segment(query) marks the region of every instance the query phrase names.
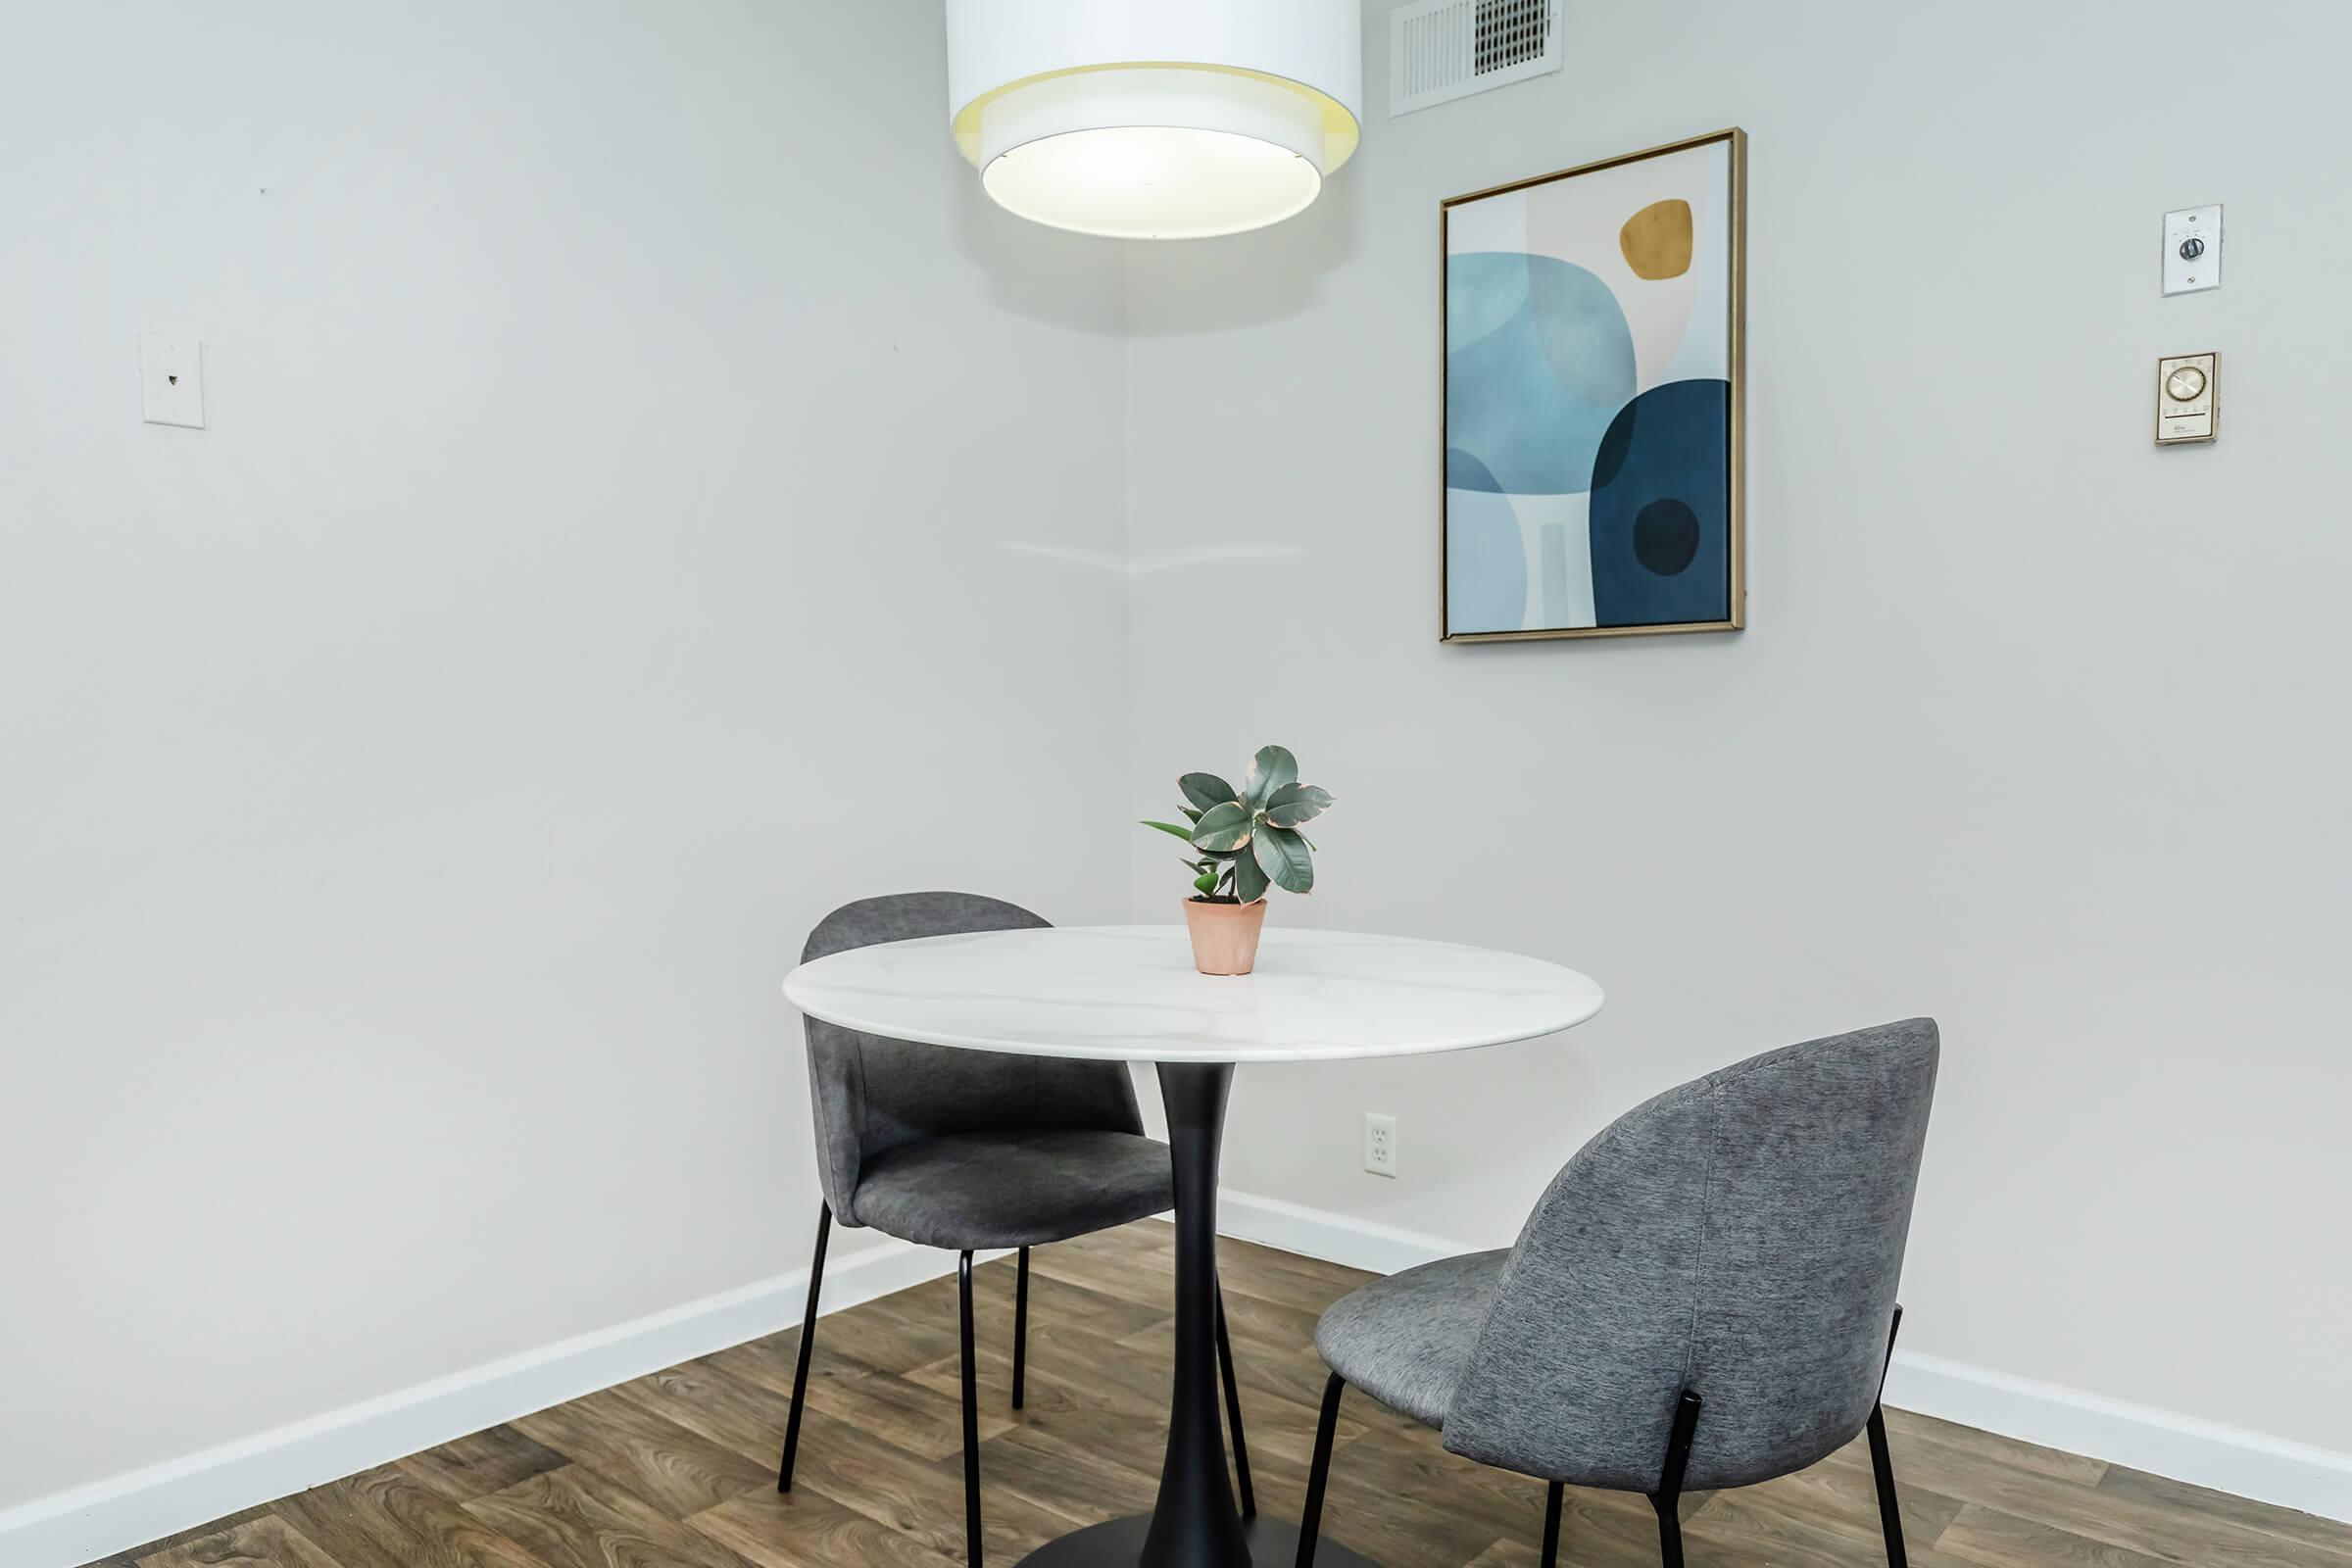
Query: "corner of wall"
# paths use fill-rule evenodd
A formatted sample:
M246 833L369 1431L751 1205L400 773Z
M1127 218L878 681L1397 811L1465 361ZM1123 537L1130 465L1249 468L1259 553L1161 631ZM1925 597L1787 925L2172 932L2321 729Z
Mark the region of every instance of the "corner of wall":
M1145 662L1137 608L1138 424L1136 416L1137 339L1135 325L1141 257L1135 244L1121 241L1117 251L1120 273L1119 419L1122 435L1119 498L1122 549L1127 704L1123 716L1125 788L1136 790L1143 776L1140 670ZM1143 858L1131 850L1128 856L1128 903L1130 919L1145 919L1147 874Z

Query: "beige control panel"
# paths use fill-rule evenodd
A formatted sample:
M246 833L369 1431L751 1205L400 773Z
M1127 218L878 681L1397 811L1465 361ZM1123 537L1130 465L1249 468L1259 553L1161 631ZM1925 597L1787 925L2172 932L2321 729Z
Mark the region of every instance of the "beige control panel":
M2155 439L2157 444L2211 442L2218 436L2218 352L2162 358L2157 367L2157 416Z

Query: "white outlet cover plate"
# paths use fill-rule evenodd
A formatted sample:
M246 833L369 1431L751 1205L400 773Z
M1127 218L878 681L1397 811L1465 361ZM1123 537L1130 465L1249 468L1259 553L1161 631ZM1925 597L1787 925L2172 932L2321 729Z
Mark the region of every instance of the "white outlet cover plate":
M2164 220L2163 294L2168 295L2218 288L2222 282L2223 205L2215 204L2166 213ZM2190 260L2180 255L2183 242L2192 238L2202 241L2203 253Z
M191 428L205 428L200 339L143 332L139 338L143 418L146 422Z

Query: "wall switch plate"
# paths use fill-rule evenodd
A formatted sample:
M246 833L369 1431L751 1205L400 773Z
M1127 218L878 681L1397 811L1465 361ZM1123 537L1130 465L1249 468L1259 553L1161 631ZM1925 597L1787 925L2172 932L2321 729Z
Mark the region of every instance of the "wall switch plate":
M143 417L145 422L192 428L205 428L201 343L197 338L141 333L139 339Z
M2218 352L2166 357L2158 361L2156 444L2177 444L2214 441L2218 436Z
M2163 291L2166 296L2220 287L2222 277L2223 206L2216 204L2167 213L2164 220Z
M1368 1173L1394 1178L1396 1174L1396 1149L1397 1121L1394 1115L1366 1112L1364 1124L1364 1168Z

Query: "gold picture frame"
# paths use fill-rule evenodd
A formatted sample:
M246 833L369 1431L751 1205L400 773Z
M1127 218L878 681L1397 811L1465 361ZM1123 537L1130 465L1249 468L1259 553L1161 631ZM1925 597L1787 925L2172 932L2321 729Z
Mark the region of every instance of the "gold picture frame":
M1442 500L1440 607L1442 643L1474 643L1630 636L1739 630L1744 626L1744 338L1746 133L1735 127L1445 199L1440 206L1441 346L1441 463ZM1725 612L1721 617L1620 624L1535 626L1507 629L1455 629L1453 488L1448 481L1454 461L1452 335L1453 241L1457 211L1477 203L1726 143L1729 174L1723 235L1714 242L1727 247L1724 362L1728 379L1725 519L1723 523ZM1690 268L1690 208L1683 203L1684 270ZM1629 220L1620 239L1632 266L1633 223ZM1588 578L1587 598L1595 595ZM1619 415L1632 409L1630 397Z

